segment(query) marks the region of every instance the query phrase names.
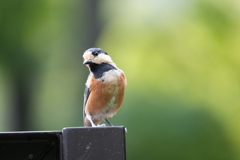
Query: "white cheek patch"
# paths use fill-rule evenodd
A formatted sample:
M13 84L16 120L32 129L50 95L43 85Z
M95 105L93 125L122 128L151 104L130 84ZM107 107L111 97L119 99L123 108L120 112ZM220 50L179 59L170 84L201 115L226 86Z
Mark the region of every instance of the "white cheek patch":
M111 63L109 64L113 63L113 62L110 56L103 53L100 54L96 57L94 57L93 62L98 64L105 63Z
M83 58L84 60L93 59L94 57L91 52L86 52L83 54Z

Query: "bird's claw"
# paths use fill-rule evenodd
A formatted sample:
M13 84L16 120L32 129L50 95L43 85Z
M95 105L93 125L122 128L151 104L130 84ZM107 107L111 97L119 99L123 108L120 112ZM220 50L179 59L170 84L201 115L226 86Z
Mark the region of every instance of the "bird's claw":
M100 124L96 126L98 127L106 127L106 124L102 123L104 124Z

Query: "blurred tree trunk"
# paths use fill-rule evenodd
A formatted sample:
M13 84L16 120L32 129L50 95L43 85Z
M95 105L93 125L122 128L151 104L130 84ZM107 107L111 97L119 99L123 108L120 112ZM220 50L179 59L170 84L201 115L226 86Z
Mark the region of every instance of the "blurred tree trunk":
M29 126L30 120L28 119L29 115L29 109L30 105L31 93L28 88L32 87L24 80L26 79L28 75L24 76L16 76L13 81L13 90L12 101L13 99L12 108L13 108L12 113L12 130L18 130L16 131L23 130L29 130ZM27 86L28 84L29 86Z
M86 1L86 6L85 13L83 13L84 17L83 18L83 23L81 22L83 25L81 28L81 32L79 36L79 38L83 38L82 41L86 43L83 45L87 49L94 46L99 36L102 29L101 22L100 24L99 11L98 13L99 5L100 1L96 0L92 0L90 1ZM85 36L82 36L83 35Z

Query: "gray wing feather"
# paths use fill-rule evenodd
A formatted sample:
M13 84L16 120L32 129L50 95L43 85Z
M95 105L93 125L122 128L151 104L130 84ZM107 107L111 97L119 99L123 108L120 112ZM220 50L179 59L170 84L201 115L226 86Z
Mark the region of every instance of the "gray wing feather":
M88 99L91 91L90 92L90 87L89 89L86 85L85 87L84 96L83 109L83 122L84 124L85 115L86 117L85 111L85 107Z
M83 108L84 110L89 96L90 94L90 90L86 85L84 93L84 101Z

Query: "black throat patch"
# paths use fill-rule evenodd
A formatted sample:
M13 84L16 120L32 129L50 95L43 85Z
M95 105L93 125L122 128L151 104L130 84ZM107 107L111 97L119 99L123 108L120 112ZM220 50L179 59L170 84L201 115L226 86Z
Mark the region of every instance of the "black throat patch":
M105 72L106 72L110 70L116 70L116 67L112 66L111 64L105 63L98 64L92 63L90 63L89 66L91 71L96 79L101 78Z

